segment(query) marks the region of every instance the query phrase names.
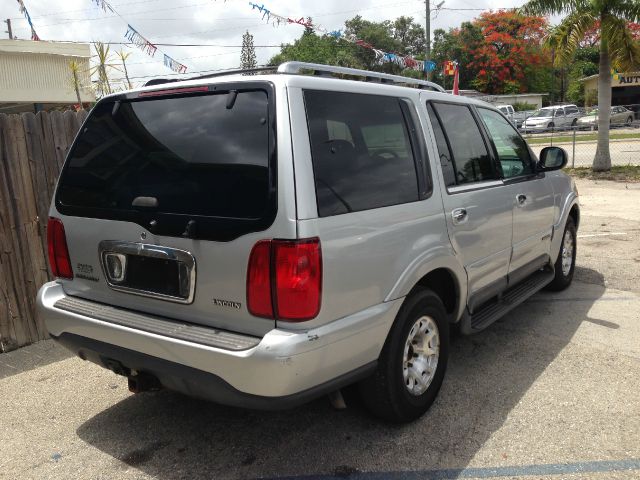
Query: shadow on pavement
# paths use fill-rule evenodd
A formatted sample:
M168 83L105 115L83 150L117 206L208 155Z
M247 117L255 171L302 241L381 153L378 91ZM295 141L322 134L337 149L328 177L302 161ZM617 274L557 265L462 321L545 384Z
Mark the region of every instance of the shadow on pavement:
M130 397L93 417L79 427L77 432L81 439L111 456L152 476L164 479L197 478L238 478L319 475L346 477L357 471L427 470L466 467L488 438L501 427L510 413L538 378L568 343L592 306L604 293L604 278L595 271L583 268L576 271L576 280L585 279L589 285L578 283L561 293L539 293L482 333L469 337L454 337L448 373L438 399L427 414L411 425L397 426L380 423L356 405L342 411L334 411L325 398L294 410L274 413L241 410L192 399L168 392L142 394Z
M21 373L72 357L72 353L57 344L52 340L44 340L11 352L0 354L0 380Z

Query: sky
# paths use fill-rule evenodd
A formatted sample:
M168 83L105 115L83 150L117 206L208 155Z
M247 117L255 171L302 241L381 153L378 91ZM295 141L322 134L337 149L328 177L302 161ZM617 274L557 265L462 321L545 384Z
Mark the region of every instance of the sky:
M47 0L23 0L41 40L78 41L127 42L124 36L128 23L152 43L208 45L195 47L179 46L159 46L153 58L133 46L111 45L112 52L123 49L132 53L127 62L127 69L135 85L154 77L173 77L173 72L162 63L164 53L188 67L186 75L239 66L242 34L248 30L254 37L258 63L262 64L279 51L279 44L291 42L301 35L304 27L296 25L274 26L265 22L258 11L252 9L247 0L110 0L110 4L119 15L102 11L93 0L66 0L62 2ZM425 0L287 0L252 0L279 15L296 18L312 16L313 22L331 30L340 29L346 20L358 14L367 20L378 21L397 18L402 15L414 17L415 21L423 25L425 21ZM451 28L474 18L483 10L518 7L523 4L525 0L445 0L440 10L431 14L431 28ZM0 19L11 18L14 35L21 39L30 39L30 32L27 21L20 13L17 0L0 0ZM110 75L116 82L123 81L123 74L114 70ZM1 23L0 35L7 39L6 25ZM432 9L442 0L432 0Z

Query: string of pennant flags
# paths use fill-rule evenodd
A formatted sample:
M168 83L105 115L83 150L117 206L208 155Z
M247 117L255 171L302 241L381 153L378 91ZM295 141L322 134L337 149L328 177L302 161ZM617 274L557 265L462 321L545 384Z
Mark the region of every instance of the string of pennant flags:
M29 13L25 5L24 4L23 0L17 0L19 7L20 13L22 13L25 17L30 27L31 31L31 39L35 41L40 41L40 37L37 34Z
M302 17L298 19L278 14L270 10L262 4L249 2L249 5L261 15L263 20L276 26L291 24L297 24L334 38L349 42L355 44L373 51L379 63L394 63L404 68L408 68L419 71L433 71L436 66L435 62L419 60L411 56L388 52L376 48L370 43L356 37L355 35L346 33L341 30L329 30Z
M127 29L124 37L128 40L135 46L148 55L153 58L158 50L158 47L145 37L127 22ZM176 73L186 73L187 67L166 54L161 52L163 55L163 64ZM105 12L111 12L122 18L123 18L110 4L107 0L93 0L94 3Z

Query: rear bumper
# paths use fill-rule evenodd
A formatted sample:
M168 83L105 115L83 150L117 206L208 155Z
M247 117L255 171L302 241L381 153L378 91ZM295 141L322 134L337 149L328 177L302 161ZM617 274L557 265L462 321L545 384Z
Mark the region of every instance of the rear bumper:
M254 346L241 350L220 348L126 326L89 315L67 311L56 307L56 302L68 298L60 284L51 281L41 288L38 295L38 313L43 319L51 335L66 347L85 358L106 367L109 361L115 360L127 368L152 374L167 388L226 404L255 408L286 408L306 401L366 376L373 368L403 299L383 303L320 327L305 332L276 329L269 332Z

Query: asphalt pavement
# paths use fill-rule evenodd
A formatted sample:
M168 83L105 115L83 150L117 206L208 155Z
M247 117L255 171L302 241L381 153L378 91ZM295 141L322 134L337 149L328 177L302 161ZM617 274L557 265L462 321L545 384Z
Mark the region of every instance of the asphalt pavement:
M454 337L448 373L437 401L423 418L406 426L387 425L373 418L353 399L346 410L334 410L324 398L291 411L266 413L224 407L164 391L132 395L127 391L126 380L69 354L49 340L0 356L0 479L214 479L285 478L305 480L338 478L367 479L454 479L458 478L567 479L640 479L640 202L640 184L578 181L583 206L576 275L573 285L563 293L539 293L484 332L471 337Z

